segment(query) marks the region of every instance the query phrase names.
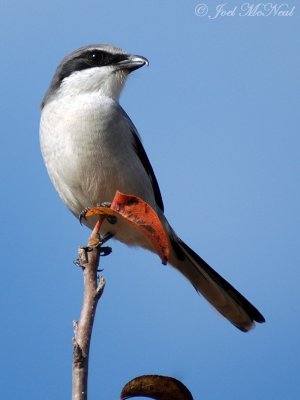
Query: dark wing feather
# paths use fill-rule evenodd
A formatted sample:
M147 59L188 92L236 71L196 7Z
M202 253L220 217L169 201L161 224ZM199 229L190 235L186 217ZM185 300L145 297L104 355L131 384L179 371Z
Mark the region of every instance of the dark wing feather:
M157 180L150 162L145 150L142 144L140 137L136 128L124 110L122 108L122 112L126 119L129 123L131 132L133 136L133 142L135 151L147 173L151 182L154 194L155 200L159 208L164 212L164 206L159 186Z

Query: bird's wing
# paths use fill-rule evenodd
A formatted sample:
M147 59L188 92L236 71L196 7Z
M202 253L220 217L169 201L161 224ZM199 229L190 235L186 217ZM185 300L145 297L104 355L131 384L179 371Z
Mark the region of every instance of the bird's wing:
M144 168L148 176L152 186L156 203L159 208L164 212L164 206L159 186L157 180L150 162L142 143L140 136L135 126L125 111L120 107L123 115L126 119L129 125L129 127L133 137L133 141L134 149Z

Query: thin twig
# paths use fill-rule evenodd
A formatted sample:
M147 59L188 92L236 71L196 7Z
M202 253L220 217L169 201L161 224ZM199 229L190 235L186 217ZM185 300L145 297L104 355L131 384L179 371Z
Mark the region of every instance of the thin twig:
M72 400L87 400L88 367L90 343L93 325L97 304L104 290L105 282L104 277L98 277L97 273L100 257L101 249L100 245L99 230L95 229L89 239L88 247L79 249L79 258L78 262L83 269L84 281L84 292L82 309L79 321L74 321L73 356L72 392Z

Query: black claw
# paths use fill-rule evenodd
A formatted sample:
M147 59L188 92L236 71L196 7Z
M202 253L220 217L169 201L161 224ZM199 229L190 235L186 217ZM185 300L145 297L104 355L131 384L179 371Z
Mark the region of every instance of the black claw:
M115 216L107 216L106 219L109 223L113 225L117 223L117 217Z
M86 214L90 209L89 207L85 207L87 208L83 209L79 215L79 218L78 216L80 224L82 225L82 220L84 220L82 219L87 220L86 215Z
M112 249L111 247L104 246L103 248L101 245L100 250L100 256L108 256L110 253L111 255Z
M108 232L102 237L101 238L101 246L106 242L111 239L111 238L115 235L109 232Z

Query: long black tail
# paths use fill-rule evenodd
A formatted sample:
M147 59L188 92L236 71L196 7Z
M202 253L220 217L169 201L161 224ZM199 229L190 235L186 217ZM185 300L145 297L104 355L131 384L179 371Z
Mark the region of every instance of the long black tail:
M177 237L171 227L170 238L172 250L170 259L170 263L184 275L189 280L199 293L200 293L226 318L239 329L246 332L253 328L256 322L261 323L266 321L260 312L242 295L229 283L212 268L198 255L179 238Z

